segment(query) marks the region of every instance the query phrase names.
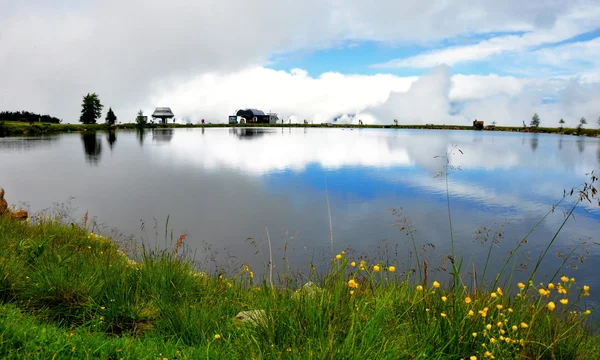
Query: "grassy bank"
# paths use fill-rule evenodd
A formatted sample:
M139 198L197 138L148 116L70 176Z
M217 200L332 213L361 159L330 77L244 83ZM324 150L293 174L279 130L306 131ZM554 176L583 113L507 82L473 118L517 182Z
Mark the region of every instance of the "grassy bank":
M111 240L90 232L82 225L62 224L60 219L46 217L20 222L0 216L0 357L7 358L200 359L263 359L487 359L600 359L600 340L589 331L591 311L581 306L590 289L570 278L557 279L553 284L508 284L477 290L464 286L444 286L433 278L418 280L401 273L398 264L354 258L343 252L334 256L325 273L318 273L312 266L306 277L281 274L285 279L271 287L269 278L261 279L244 265L235 273L224 276L204 273L179 252L184 236L169 250L139 249L124 255ZM235 318L240 311L265 310L254 316ZM318 287L297 288L310 279Z
M97 131L113 129L137 129L136 124L132 123L128 124L120 124L110 127L105 124L95 124L91 125L79 124L66 124L38 123L31 125L21 122L14 122L0 121L0 136L30 135L56 133L87 131ZM537 133L544 133L587 136L594 137L600 136L600 129L588 129L584 128L580 130L573 128L549 128L541 127L533 130L529 128L497 126L493 129L484 131L532 132ZM336 124L331 126L333 128L375 128L398 129L427 129L450 130L473 130L473 126L447 125L367 125L345 124ZM228 124L168 124L164 125L160 124L149 124L146 128L204 128L235 127ZM323 128L330 127L326 124L259 124L255 125L249 124L235 126L239 127L264 127L287 128L291 127L298 128Z

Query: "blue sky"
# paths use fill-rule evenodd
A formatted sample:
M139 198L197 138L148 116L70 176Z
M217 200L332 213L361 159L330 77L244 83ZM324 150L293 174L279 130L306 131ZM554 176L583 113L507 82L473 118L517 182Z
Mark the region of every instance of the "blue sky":
M311 51L301 51L272 57L268 67L277 70L283 70L288 71L295 68L299 68L307 71L309 75L316 77L326 72L338 72L346 74L354 74L373 75L381 72L381 68L372 66L385 63L393 59L406 59L425 53L444 50L452 47L461 46L476 45L483 41L509 36L521 37L528 33L521 31L463 35L445 39L432 43L402 45L390 43L367 41L360 42L348 41L331 48ZM593 69L595 65L591 58L572 59L561 66L551 66L528 61L529 65L542 67L525 74L520 71L512 71L518 68L528 54L545 49L551 49L576 43L584 44L592 40L600 38L600 27L581 33L563 40L532 46L521 52L503 52L483 60L466 61L452 66L453 73L481 75L496 74L504 76L529 77L556 75L576 75L578 71L583 71ZM406 67L386 69L386 72L399 76L420 76L428 72L427 68Z

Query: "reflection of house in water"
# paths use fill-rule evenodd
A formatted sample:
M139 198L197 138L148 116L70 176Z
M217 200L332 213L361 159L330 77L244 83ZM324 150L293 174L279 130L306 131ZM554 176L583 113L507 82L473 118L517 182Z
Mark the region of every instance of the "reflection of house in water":
M157 142L169 142L171 141L173 137L174 131L173 129L153 129L152 132L152 139Z
M229 133L238 137L241 139L255 139L264 135L270 131L266 129L254 128L231 128L230 130L229 128Z
M168 119L174 118L174 114L173 113L169 107L157 107L152 115L152 118L155 119L157 118L160 119L162 124L166 124Z
M276 113L270 113L266 114L262 111L257 109L246 109L237 111L236 115L229 116L229 123L232 124L276 124L279 119Z
M102 149L101 139L99 138L95 132L82 132L81 136L84 148L85 156L87 162L94 165L98 165Z

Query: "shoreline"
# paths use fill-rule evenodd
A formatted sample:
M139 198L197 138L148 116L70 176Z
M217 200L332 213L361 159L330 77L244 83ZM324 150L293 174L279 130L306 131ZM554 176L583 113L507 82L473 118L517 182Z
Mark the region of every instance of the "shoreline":
M241 125L221 124L150 124L143 128L139 128L136 124L132 123L109 126L105 124L56 124L44 123L31 125L27 123L9 122L0 121L0 136L16 136L29 135L52 134L75 132L97 131L146 129L167 128L171 129L182 128L276 128L321 128L344 129L358 129L362 128L373 129L386 129L411 130L416 129L439 130L464 130L491 132L511 132L538 133L593 137L600 137L600 129L588 129L584 128L579 131L575 128L563 128L541 127L536 129L511 126L498 126L493 129L475 130L472 126L454 125L371 125L345 124L263 124L245 124Z

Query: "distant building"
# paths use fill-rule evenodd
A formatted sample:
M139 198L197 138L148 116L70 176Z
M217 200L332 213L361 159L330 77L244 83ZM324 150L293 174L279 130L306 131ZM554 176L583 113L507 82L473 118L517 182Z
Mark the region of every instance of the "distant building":
M169 107L157 107L152 115L152 118L155 119L157 118L160 119L162 124L166 124L168 119L174 118L174 114L173 113Z
M257 109L245 109L237 111L236 116L229 116L229 123L232 124L238 123L245 124L243 123L251 124L255 123L260 124L276 124L279 119L276 113L270 113L266 114L262 111Z

